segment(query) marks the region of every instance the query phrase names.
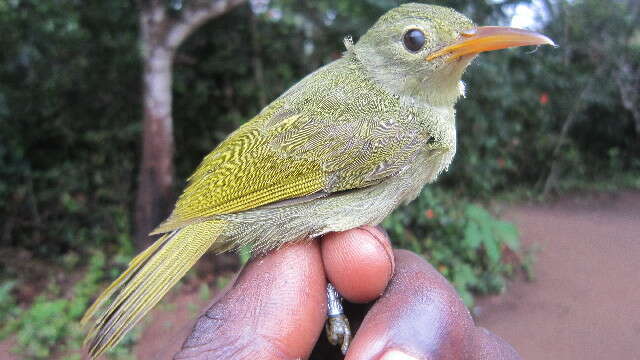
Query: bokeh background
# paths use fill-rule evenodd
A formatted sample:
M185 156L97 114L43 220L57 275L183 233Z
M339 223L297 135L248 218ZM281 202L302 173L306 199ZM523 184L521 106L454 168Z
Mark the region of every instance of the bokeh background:
M307 73L341 56L345 34L357 38L384 12L398 3L385 0L270 0L234 1L146 0L78 1L0 0L0 349L0 359L79 359L83 331L77 323L88 304L149 240L144 234L167 213L190 172L217 143ZM541 31L556 41L559 48L515 49L482 55L466 73L467 97L458 104L459 151L452 166L436 185L427 187L417 201L396 211L384 224L397 245L422 254L454 283L469 308L499 330L501 315L511 311L503 299L510 294L509 279L526 278L543 287L515 281L523 298L549 290L535 263L548 261L544 253L562 254L550 276L571 276L584 272L565 264L595 261L574 249L585 238L575 232L586 224L607 230L604 249L587 248L604 256L597 261L627 264L616 257L639 251L634 234L624 244L625 251L606 253L619 237L616 232L628 224L631 235L638 229L640 208L636 206L640 184L640 3L634 0L444 0L431 3L453 7L483 25L517 25ZM117 359L168 357L158 336L188 331L190 321L249 255L207 257L168 298L151 318L137 328L108 358ZM588 210L595 220L579 221L557 237L578 239L554 250L551 231L566 224L562 219ZM640 349L618 334L608 333L593 336L622 339L622 359ZM166 48L164 28L183 30L180 40ZM562 340L545 339L552 355L554 340L563 349L560 355L540 358L569 358L576 353L563 347ZM163 95L152 92L167 73L171 82ZM612 304L630 294L614 294L612 289L600 295ZM640 338L640 313L628 331ZM580 299L599 292L597 285L574 296ZM147 22L152 12L161 15L158 25ZM576 325L597 329L597 322ZM628 219L623 225L612 225L616 219ZM152 130L154 124L165 124L164 128ZM502 297L483 297L506 292Z

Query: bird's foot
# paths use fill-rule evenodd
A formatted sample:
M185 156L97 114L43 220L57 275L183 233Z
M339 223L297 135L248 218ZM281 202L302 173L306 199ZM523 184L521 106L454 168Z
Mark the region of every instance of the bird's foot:
M351 332L348 320L344 314L340 315L330 316L327 321L325 328L328 340L333 345L340 346L341 351L345 356L348 349L351 339Z
M333 345L340 346L341 352L346 355L352 336L348 320L344 313L342 305L342 298L333 285L330 282L327 286L328 313L328 317L325 329L329 342Z

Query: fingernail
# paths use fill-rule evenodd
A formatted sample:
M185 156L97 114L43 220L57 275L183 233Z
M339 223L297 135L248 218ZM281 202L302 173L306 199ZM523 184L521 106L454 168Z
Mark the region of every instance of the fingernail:
M382 360L418 360L418 359L405 353L398 350L392 350L387 352L379 359Z
M374 227L379 231L385 236L390 239L389 235L385 228L381 225L378 225Z
M396 269L395 259L393 255L393 250L389 241L385 241L385 238L389 239L389 236L382 226L378 225L373 227L369 226L361 226L360 229L370 234L373 238L377 240L389 259L389 263L391 264L391 268L389 272L389 280L392 276ZM379 236L382 235L382 238ZM378 234L375 233L378 232Z

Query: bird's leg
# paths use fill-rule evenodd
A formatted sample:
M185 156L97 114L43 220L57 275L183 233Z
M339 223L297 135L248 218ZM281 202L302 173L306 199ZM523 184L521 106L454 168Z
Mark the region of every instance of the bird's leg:
M328 317L325 328L326 334L329 341L332 345L340 345L340 348L343 355L347 352L351 338L351 332L348 320L344 313L342 303L342 297L331 283L328 283L327 290Z

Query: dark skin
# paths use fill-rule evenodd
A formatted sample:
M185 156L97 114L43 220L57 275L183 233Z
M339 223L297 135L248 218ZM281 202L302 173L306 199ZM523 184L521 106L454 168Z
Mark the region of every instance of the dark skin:
M219 296L208 310L200 318L175 359L336 359L342 358L336 347L331 347L324 338L324 325L326 318L326 285L328 279L349 302L363 305L346 305L347 315L357 331L345 358L349 360L380 359L384 360L435 359L520 359L514 349L504 341L483 328L476 327L469 313L451 285L425 260L411 252L402 250L393 251L387 235L379 228L365 226L344 232L325 235L321 240L290 245L250 261L227 291Z

